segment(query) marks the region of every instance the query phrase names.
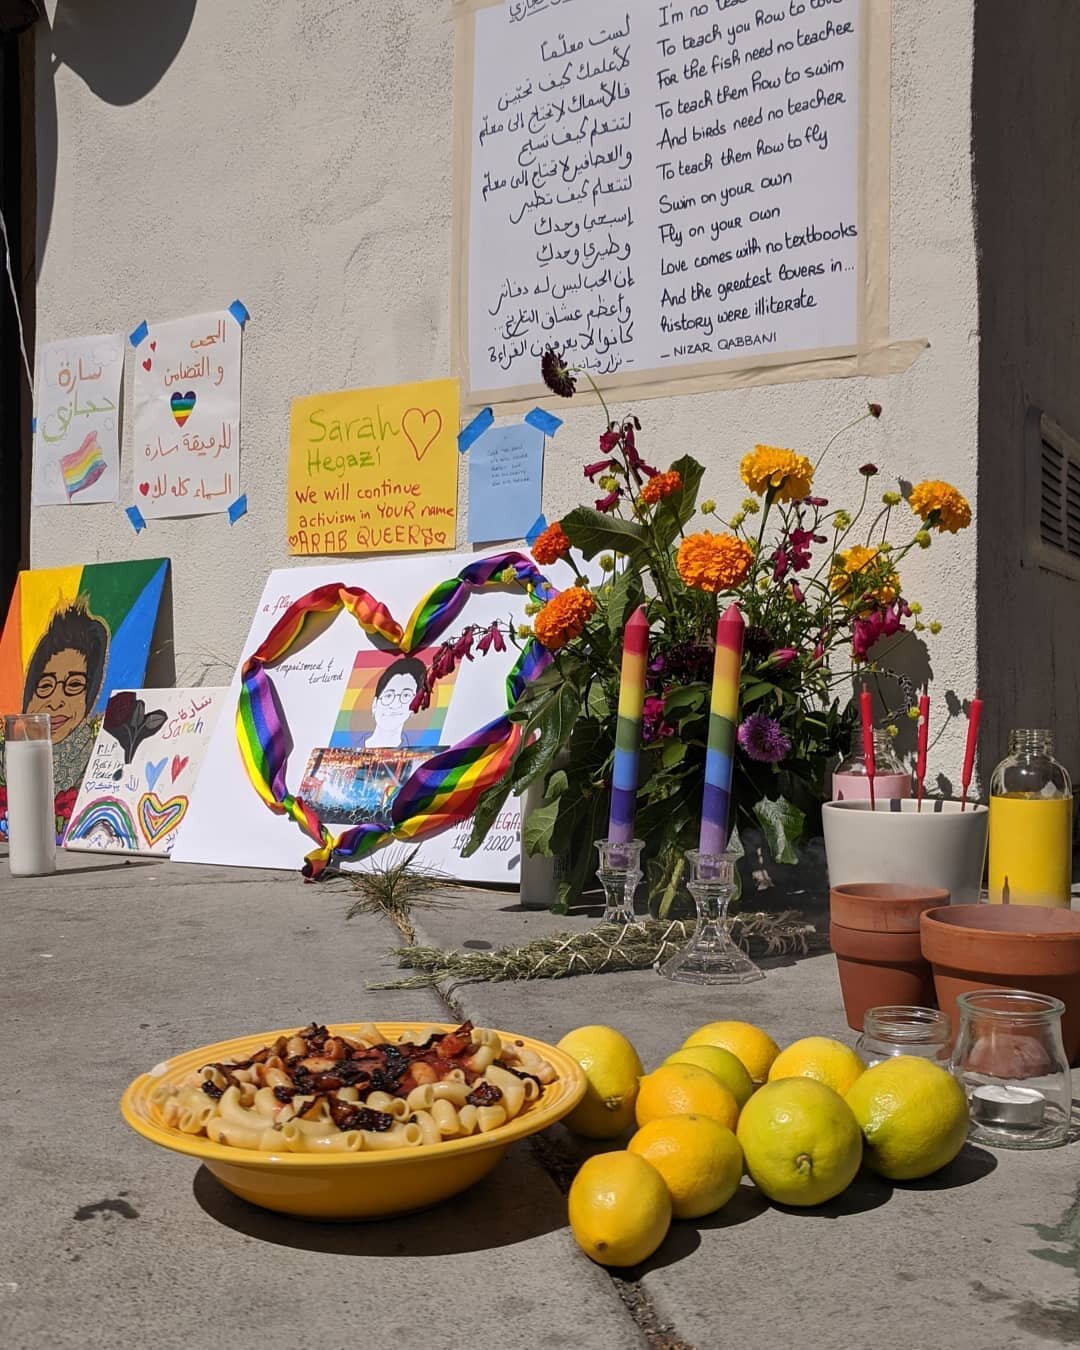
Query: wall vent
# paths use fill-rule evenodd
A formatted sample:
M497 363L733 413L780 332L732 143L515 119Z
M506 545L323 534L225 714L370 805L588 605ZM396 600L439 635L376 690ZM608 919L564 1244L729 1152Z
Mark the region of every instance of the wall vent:
M1030 550L1037 564L1080 579L1080 444L1047 415L1042 413L1038 421L1038 458L1037 482L1033 484L1036 509L1030 513Z

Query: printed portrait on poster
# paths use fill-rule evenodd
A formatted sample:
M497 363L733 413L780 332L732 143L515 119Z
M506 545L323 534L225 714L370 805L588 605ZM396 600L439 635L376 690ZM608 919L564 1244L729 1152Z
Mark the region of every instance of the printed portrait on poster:
M357 652L335 721L329 746L312 749L299 794L330 822L345 825L386 819L394 796L418 765L445 747L443 732L456 681L456 671L437 681L427 709L413 708L436 648L422 649L411 655L366 648Z

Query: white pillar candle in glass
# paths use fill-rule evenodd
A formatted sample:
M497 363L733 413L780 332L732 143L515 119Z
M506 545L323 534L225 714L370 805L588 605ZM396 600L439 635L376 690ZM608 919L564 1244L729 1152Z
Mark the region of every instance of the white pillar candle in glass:
M8 815L9 868L12 875L23 876L43 875L54 872L56 851L53 766L50 716L43 714L19 714L5 717L4 759Z

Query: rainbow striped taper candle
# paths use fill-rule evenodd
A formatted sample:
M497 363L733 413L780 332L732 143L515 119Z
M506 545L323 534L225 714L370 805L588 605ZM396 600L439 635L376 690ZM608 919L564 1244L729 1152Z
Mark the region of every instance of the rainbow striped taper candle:
M625 626L621 672L608 837L611 843L624 843L633 839L641 730L649 639L649 626L644 607L639 605Z
M717 625L712 691L708 726L704 792L699 847L702 854L720 854L726 851L730 829L731 788L739 703L739 691L745 624L737 605L733 602L720 618Z

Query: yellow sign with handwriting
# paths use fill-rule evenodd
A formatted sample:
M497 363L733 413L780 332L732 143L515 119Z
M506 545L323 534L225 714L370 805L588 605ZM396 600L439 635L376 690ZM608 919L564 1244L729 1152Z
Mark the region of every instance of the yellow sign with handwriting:
M447 379L394 386L311 395L293 400L290 420L287 517L288 553L301 556L453 549L456 543L459 400L458 380Z

